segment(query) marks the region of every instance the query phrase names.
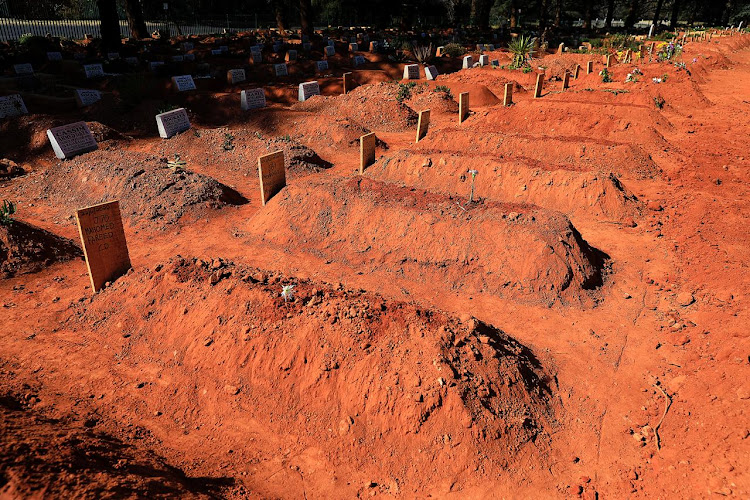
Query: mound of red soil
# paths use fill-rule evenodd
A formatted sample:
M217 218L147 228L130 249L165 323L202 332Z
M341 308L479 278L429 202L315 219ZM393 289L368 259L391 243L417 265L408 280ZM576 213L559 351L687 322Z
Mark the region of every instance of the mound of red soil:
M558 301L590 304L593 298L593 291L602 281L603 262L598 253L587 244L565 216L534 207L498 203L476 204L466 210L455 200L444 196L361 178L353 178L343 182L312 180L289 185L250 221L251 232L261 240L278 248L296 252L305 251L360 269L381 270L406 275L414 281L440 283L444 288L472 293L487 293L508 297L550 303Z
M456 196L460 198L465 197L469 191L470 177L466 170L473 169L479 172L475 181L477 196L495 201L532 204L549 209L589 217L605 217L618 220L636 215L641 209L641 204L633 194L625 188L614 174L579 171L571 168L548 166L541 162L528 162L521 158L498 161L490 155L478 154L467 155L415 150L403 150L380 159L364 172L368 177L387 182L395 182Z
M186 213L204 208L217 209L227 205L240 205L248 202L240 194L210 177L190 171L188 165L183 168L171 168L166 159L147 154L128 152L127 161L122 163L122 151L109 151L101 149L58 164L42 172L33 184L24 185L23 189L29 189L37 198L54 200L56 206L70 213L79 208L111 200L119 200L123 216L138 220L151 219L166 224L176 223Z
M88 340L86 350L128 352L113 365L110 355L65 355L69 374L85 363L87 370L105 377L91 382L98 390L115 393L99 404L154 417L141 423L169 446L183 442L206 451L232 449L233 460L279 452L279 442L291 443L292 456L315 450L316 457L348 482L339 491L354 492L372 480L386 488L409 488L461 474L471 464L479 473L495 477L517 460L544 463L538 451L545 446L556 405L549 378L531 352L501 331L467 316L459 319L404 303L388 302L378 295L334 289L216 260L208 262L178 258L150 270L133 271L77 309L65 326ZM283 285L295 284L292 299L286 302L280 294ZM263 427L263 434L247 428ZM520 449L531 456L518 457Z
M21 221L15 220L7 226L0 225L0 276L7 277L23 273L36 272L56 262L65 261L82 256L82 251L76 244L71 241L39 228L27 224Z
M436 91L432 88L418 85L412 89L410 98L406 101L409 107L417 111L429 109L431 113L440 114L457 114L458 108L457 97L452 95L450 96L446 93L442 91Z
M317 113L321 116L325 116L342 119L347 118L370 130L391 131L403 131L415 127L417 120L417 114L404 103L398 101L399 85L392 83L380 83L372 85L360 86L349 93L333 97L316 96L306 101L294 105L291 109Z
M0 160L0 180L3 180L22 175L26 173L23 167L20 166L16 163L10 160L4 158Z
M15 396L0 396L0 448L0 498L115 498L119 497L148 498L210 498L221 491L217 484L212 487L209 481L201 481L199 486L195 485L178 470L170 466L153 453L141 451L117 438L94 429L98 421L94 417L83 421L72 418L60 419L43 417L25 408Z

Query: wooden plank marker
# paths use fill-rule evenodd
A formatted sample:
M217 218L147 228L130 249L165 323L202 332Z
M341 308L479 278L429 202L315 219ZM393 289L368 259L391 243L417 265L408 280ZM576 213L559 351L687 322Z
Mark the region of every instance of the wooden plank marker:
M131 267L119 206L119 200L79 209L76 213L76 218L82 243L93 292L95 293L102 289L107 282L113 281L127 272Z
M425 137L428 130L430 118L430 110L419 111L418 125L416 139L415 143L420 141L424 137Z
M374 132L371 132L360 137L360 166L359 173L363 174L365 168L375 162L376 146L376 137Z
M579 78L581 66L580 65L576 65L573 76L574 79L578 79Z
M566 70L563 77L562 82L562 90L565 90L569 88L570 74L571 73L567 70Z
M469 92L464 92L459 94L459 124L464 122L468 118L469 112Z
M352 91L354 87L353 74L352 72L347 72L343 74L343 93L346 94Z
M534 98L540 98L542 93L542 90L544 82L544 74L540 72L537 76L534 94Z
M605 64L606 68L610 68L611 64L611 56L609 53L607 56L606 54Z
M513 102L512 98L513 90L513 83L506 83L504 88L504 92L503 105L506 106L510 106Z
M284 152L281 150L259 157L258 160L258 166L262 205L266 206L266 203L286 185L284 161Z
M593 71L593 61L588 61L587 64L587 68L586 70L587 74L591 74Z

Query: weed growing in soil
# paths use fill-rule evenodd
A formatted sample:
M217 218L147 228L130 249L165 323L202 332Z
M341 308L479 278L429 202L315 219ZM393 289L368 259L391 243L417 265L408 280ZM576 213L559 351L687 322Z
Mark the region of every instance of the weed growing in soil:
M396 98L399 103L401 103L405 100L409 99L411 96L411 92L414 87L416 87L416 82L409 82L404 84L400 83L398 84L399 86L398 93Z
M459 44L455 43L450 43L444 46L443 53L451 57L459 57L465 54L466 51L464 47Z
M665 104L665 100L661 96L657 96L653 98L655 104L657 108L662 109L664 109L663 108Z
M233 150L235 146L234 146L233 142L234 138L234 135L230 133L225 133L224 136L224 141L222 145L222 147L225 151L229 151Z
M254 134L257 139L262 140L263 140L264 137L263 136L260 132L256 131Z
M168 112L173 110L178 109L178 106L165 102L164 102L162 106L160 106L157 110L157 114L160 114Z
M471 188L470 192L469 203L472 203L473 201L474 196L475 178L478 173L478 171L473 169L468 171L471 175Z
M168 167L172 168L175 173L180 173L187 164L186 161L182 160L180 154L174 154L174 158L172 160L168 160L167 163Z
M532 51L536 42L536 38L522 35L509 43L508 48L513 55L513 59L511 64L511 68L516 69L524 67L528 62Z
M442 85L438 85L432 90L437 93L441 92L444 93L445 98L451 99L453 98L452 93L449 87Z
M281 296L283 297L285 302L292 299L293 295L294 285L286 285L282 286Z
M290 143L292 142L292 139L290 135L288 134L285 135L280 137L279 140Z
M0 209L0 225L4 226L8 226L12 224L13 220L13 216L16 212L16 206L12 201L4 200Z
M524 74L527 74L533 71L533 69L529 66L527 66L523 68L522 71Z
M607 68L605 68L599 73L602 78L602 82L605 83L612 82L612 81L611 77Z

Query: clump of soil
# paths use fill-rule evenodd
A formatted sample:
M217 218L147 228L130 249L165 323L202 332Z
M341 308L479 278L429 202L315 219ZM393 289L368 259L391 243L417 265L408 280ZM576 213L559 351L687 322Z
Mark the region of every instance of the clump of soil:
M293 435L292 456L309 449L319 450L321 463L354 484L390 479L402 486L456 476L470 464L492 477L503 474L525 444L534 441L536 446L523 448L541 464L544 458L535 452L547 442L556 404L549 378L532 352L502 332L467 315L457 318L402 302L388 302L379 295L343 290L222 261L176 258L161 266L133 271L77 309L65 326L85 338L107 335L116 351L127 352L113 372L115 399L119 412L159 413L158 432L182 437L189 428L196 447L209 446L212 450L232 448L235 461L265 453L266 439L275 454L278 440ZM236 432L250 422L262 424L265 438L256 433L254 442L238 442ZM112 372L108 358L92 356L88 361ZM295 285L287 301L280 294L283 285ZM460 443L462 452L456 456L452 449Z
M3 180L23 175L25 172L24 168L20 166L16 163L8 159L4 158L0 160L0 180Z
M35 183L25 187L39 190L35 193L38 198L54 200L56 205L63 207L70 213L82 207L113 200L119 200L123 216L138 220L153 220L172 225L188 212L197 211L203 208L218 209L228 205L241 205L248 201L234 190L210 177L190 171L190 165L174 168L169 166L167 159L141 153L128 152L127 161L122 162L122 151L100 150L61 163L43 172Z
M416 124L418 116L412 109L399 99L399 85L392 83L381 83L372 85L359 86L349 93L333 97L320 96L294 105L291 109L318 113L323 116L338 118L349 118L367 129L398 132L413 128Z
M9 225L0 225L0 276L9 277L20 274L40 271L56 262L65 261L82 256L82 250L72 241L49 232L17 220L13 220Z
M289 185L250 221L251 231L258 239L286 251L304 251L366 271L379 270L406 276L412 281L440 283L445 289L474 293L486 293L550 304L558 301L591 304L594 299L592 291L602 282L603 262L599 253L588 245L564 215L531 206L494 203L474 204L465 209L455 200L449 197L362 178L353 178L343 182L312 180Z

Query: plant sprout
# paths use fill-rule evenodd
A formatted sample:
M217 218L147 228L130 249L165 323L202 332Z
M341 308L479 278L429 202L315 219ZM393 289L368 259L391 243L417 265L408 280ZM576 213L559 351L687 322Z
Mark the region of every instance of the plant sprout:
M13 216L16 211L16 206L12 201L4 200L0 209L0 225L5 226L9 226L13 221Z
M469 204L473 202L474 192L475 178L479 171L472 169L467 172L470 173L472 177L471 178L472 183L471 184L471 188L469 200Z
M174 154L174 159L172 160L168 160L167 165L171 168L177 173L179 173L182 169L182 167L186 166L187 163L183 160L181 160L181 158L179 154Z
M285 302L293 298L293 293L294 285L283 285L282 288L281 295L284 299Z

